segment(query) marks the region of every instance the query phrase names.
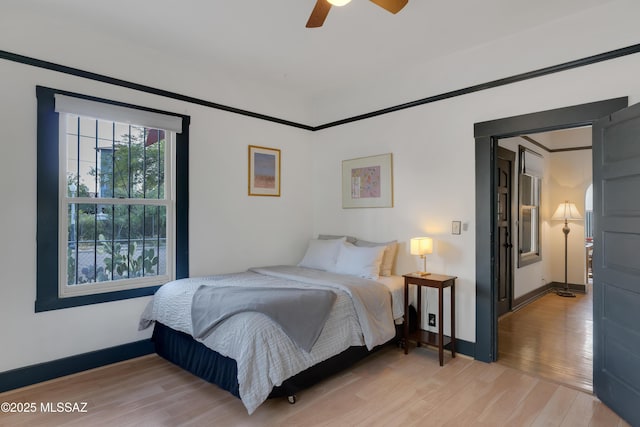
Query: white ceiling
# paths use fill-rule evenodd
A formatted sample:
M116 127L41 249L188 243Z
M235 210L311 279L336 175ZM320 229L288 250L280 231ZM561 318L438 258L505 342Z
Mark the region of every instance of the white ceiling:
M592 126L584 126L586 127L573 128L528 135L528 137L534 140L545 147L550 150L559 150L583 147L588 147L592 146Z
M402 76L402 71L457 51L469 49L613 1L606 0L413 0L396 16L365 0L354 0L346 6L332 8L323 28L306 30L305 24L316 0L182 0L114 0L104 1L82 0L3 0L0 9L0 24L9 23L13 16L40 16L61 26L73 27L81 37L100 37L101 42L108 40L163 53L172 58L182 58L203 69L221 70L272 87L282 87L310 100L326 91L335 91L364 79L375 83L376 76ZM0 43L0 49L11 50L11 44Z

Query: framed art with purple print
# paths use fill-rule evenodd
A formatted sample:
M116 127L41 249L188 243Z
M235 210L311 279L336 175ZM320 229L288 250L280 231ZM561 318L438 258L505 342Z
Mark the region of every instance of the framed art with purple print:
M362 208L393 207L393 186L392 153L347 160L342 161L342 208Z

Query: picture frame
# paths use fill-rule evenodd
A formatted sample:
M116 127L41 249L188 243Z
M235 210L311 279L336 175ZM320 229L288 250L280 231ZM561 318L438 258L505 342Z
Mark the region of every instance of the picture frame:
M461 221L452 221L452 229L451 233L454 235L460 235L461 233Z
M343 209L358 208L393 208L393 170L392 153L373 156L343 160L342 165L342 205Z
M248 147L248 196L263 196L280 197L281 183L280 184L281 170L281 152L279 149L250 145Z

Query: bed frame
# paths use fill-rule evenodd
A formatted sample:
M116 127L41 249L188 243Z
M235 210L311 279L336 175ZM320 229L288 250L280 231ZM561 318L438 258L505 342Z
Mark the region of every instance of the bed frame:
M187 334L175 330L156 321L152 338L157 354L180 367L209 382L215 384L239 398L239 386L237 380L237 365L235 360L224 356L200 343ZM274 387L269 397L287 397L290 403L295 403L297 392L313 385L322 380L350 366L381 348L384 344L369 351L365 346L358 346L350 347L344 351L303 371L284 381L282 385ZM397 341L394 337L390 342ZM395 328L397 333L399 328Z

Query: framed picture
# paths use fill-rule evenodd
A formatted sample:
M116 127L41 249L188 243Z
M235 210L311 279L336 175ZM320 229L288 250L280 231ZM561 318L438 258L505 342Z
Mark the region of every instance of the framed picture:
M280 150L271 148L249 145L248 150L248 196L280 196Z
M347 160L342 161L342 208L362 208L393 207L393 184L392 161L392 153Z

